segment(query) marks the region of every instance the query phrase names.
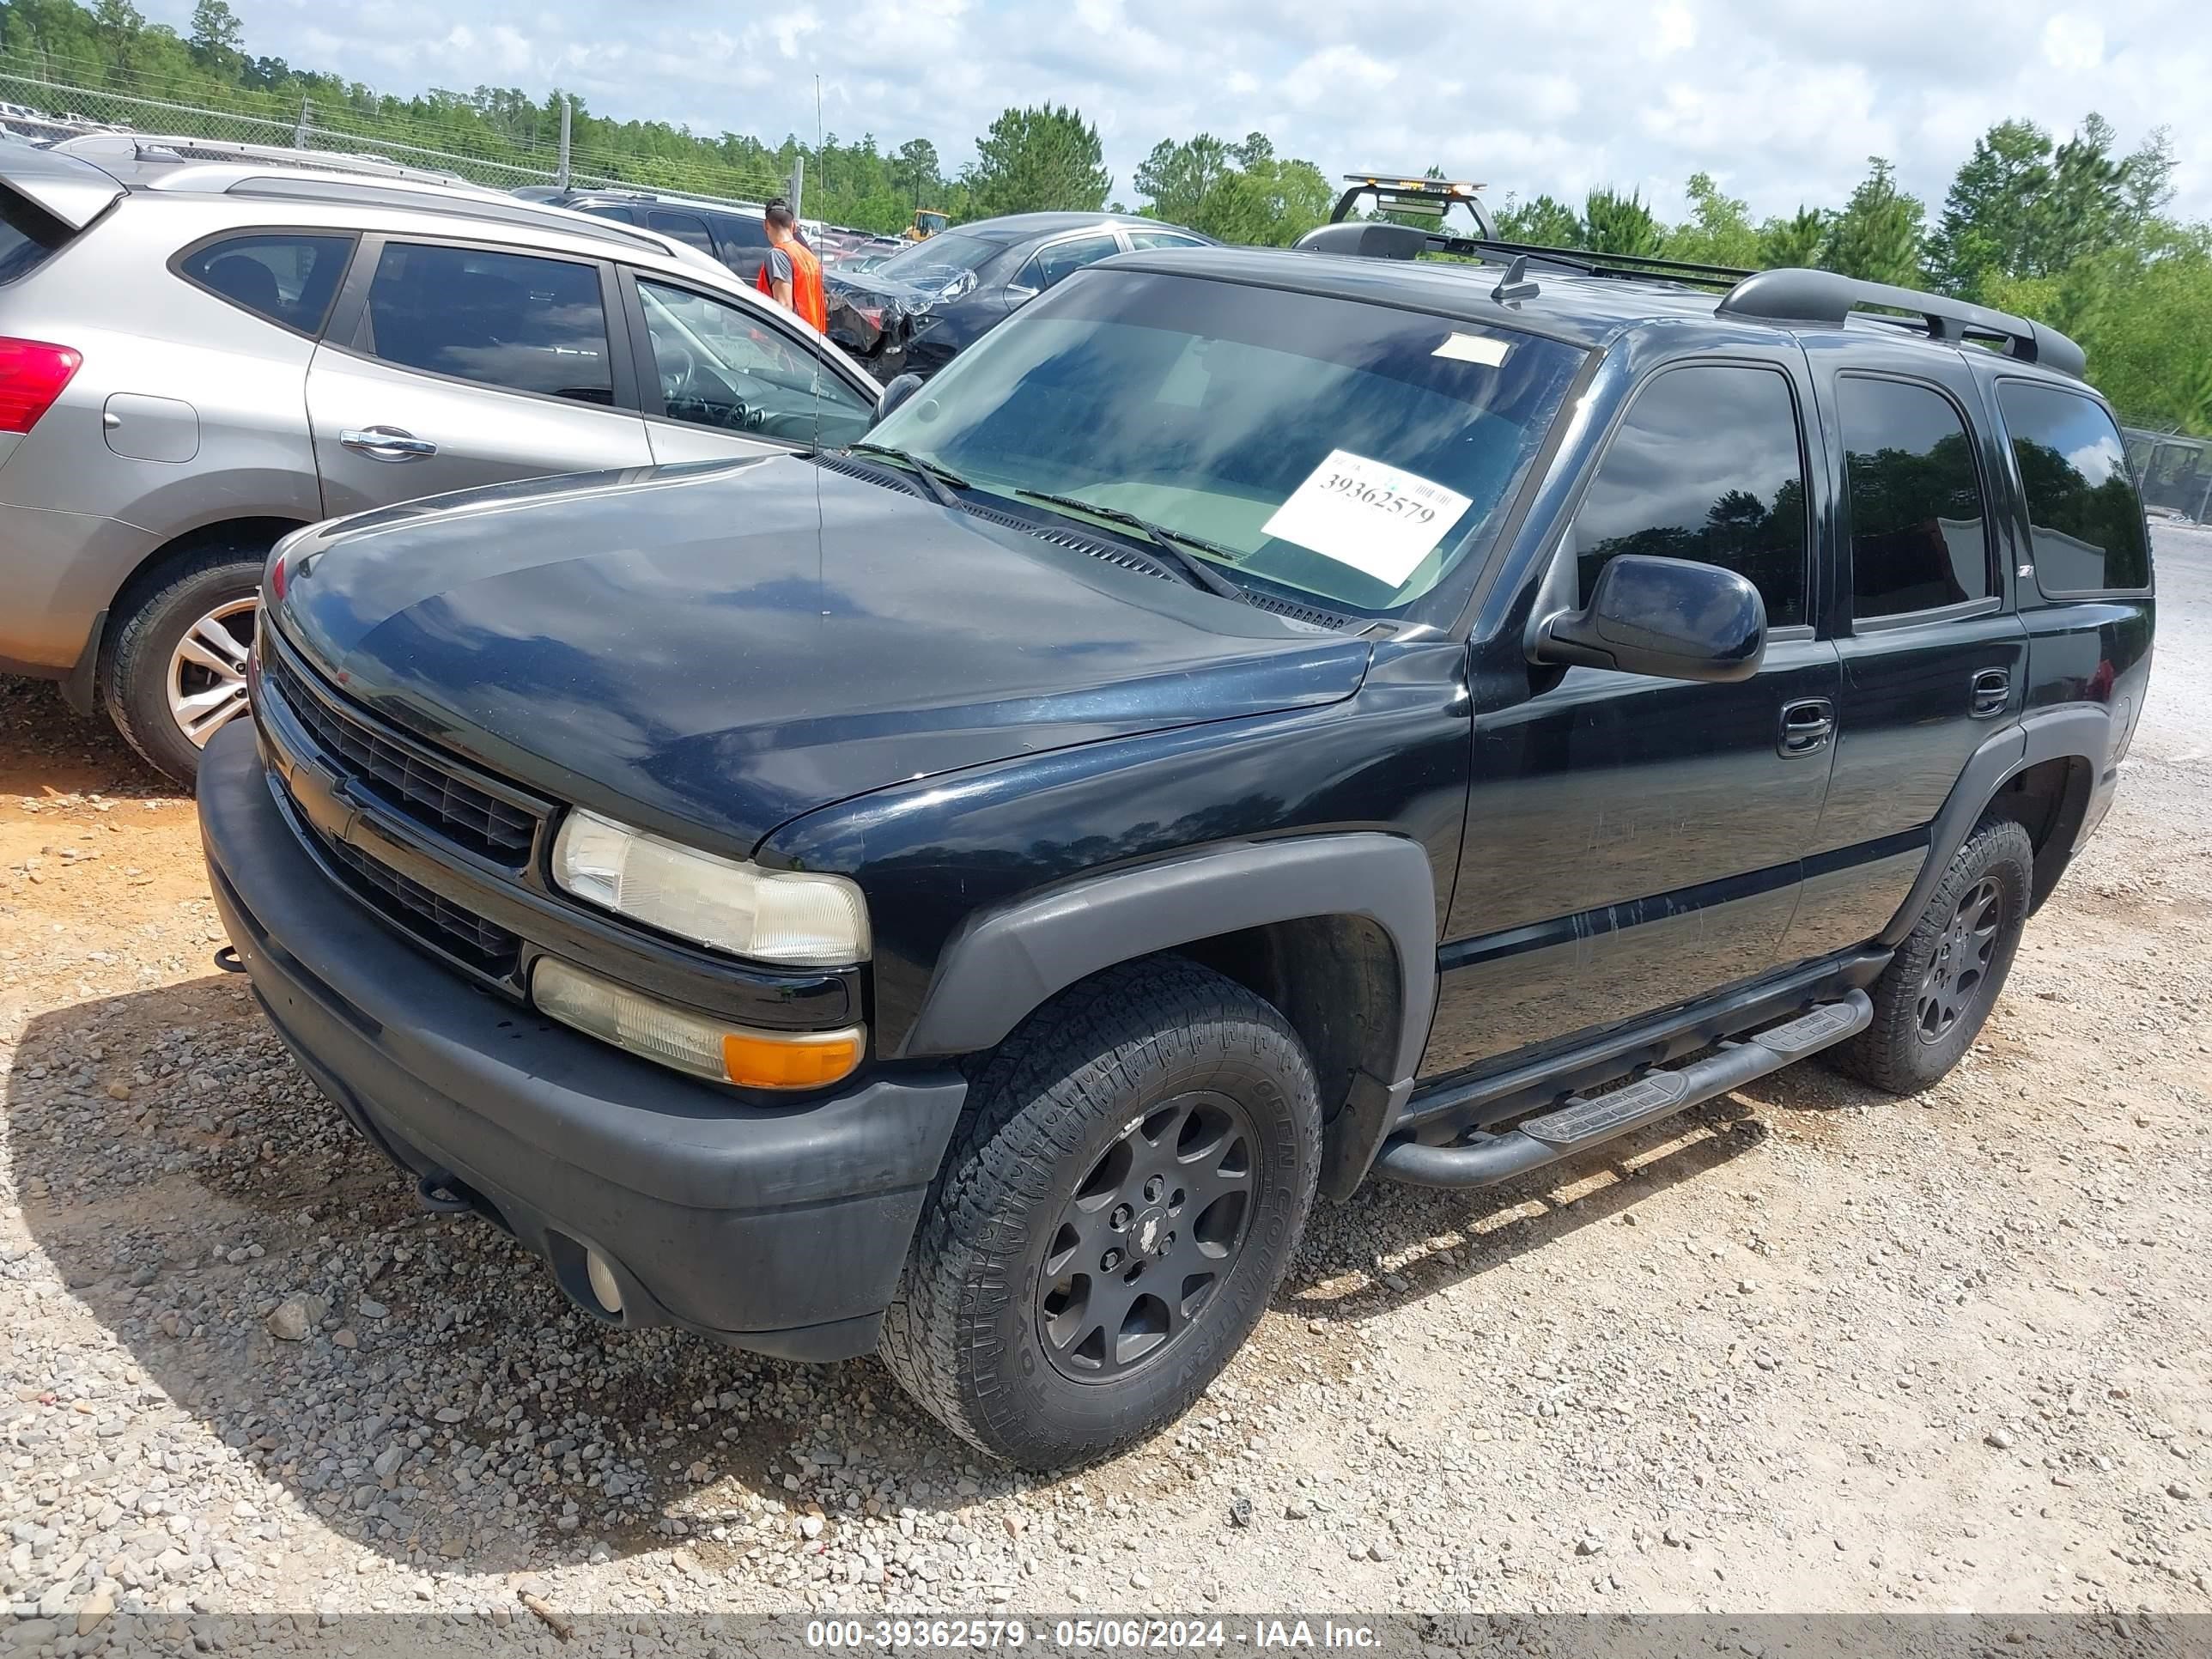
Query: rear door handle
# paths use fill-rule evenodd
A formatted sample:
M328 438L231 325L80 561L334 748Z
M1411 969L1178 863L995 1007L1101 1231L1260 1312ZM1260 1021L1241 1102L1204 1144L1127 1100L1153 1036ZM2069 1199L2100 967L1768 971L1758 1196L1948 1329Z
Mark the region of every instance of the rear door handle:
M1826 748L1835 732L1835 717L1832 703L1826 698L1800 700L1783 707L1777 744L1778 752L1784 757L1798 757L1819 753Z
M401 428L386 425L373 425L363 428L344 430L338 438L341 446L382 461L402 462L434 456L438 452L437 443L415 436Z
M2009 703L2010 679L2008 670L1991 669L1978 672L1972 679L1971 713L1973 719L1990 719L2004 714Z

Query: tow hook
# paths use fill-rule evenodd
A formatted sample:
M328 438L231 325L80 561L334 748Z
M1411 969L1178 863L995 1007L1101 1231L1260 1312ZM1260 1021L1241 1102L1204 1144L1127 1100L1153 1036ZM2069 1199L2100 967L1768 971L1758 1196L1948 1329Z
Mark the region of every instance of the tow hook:
M214 953L213 963L216 969L228 974L242 974L247 971L234 946L226 945Z

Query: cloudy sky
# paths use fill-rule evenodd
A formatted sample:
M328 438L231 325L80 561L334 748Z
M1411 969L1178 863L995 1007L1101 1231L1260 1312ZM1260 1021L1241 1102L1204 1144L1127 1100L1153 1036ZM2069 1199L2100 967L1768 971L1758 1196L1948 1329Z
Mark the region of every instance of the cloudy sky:
M393 93L489 84L580 92L595 113L679 121L703 132L812 133L817 73L827 129L848 140L872 130L886 149L917 135L933 141L951 169L972 156L974 139L1009 102L1070 101L1099 125L1121 197L1137 163L1158 137L1261 130L1333 176L1356 167L1430 165L1505 191L1577 193L1596 183L1638 187L1667 215L1680 211L1683 179L1704 167L1763 215L1841 200L1874 153L1896 159L1906 184L1936 205L1976 134L1997 118L2026 114L2063 134L2089 108L2106 113L2130 147L2156 125L2170 126L2179 157L2179 211L2212 219L2212 12L2199 0L770 0L770 3L472 0L232 0L251 51L346 74ZM186 27L192 0L139 0L149 18Z

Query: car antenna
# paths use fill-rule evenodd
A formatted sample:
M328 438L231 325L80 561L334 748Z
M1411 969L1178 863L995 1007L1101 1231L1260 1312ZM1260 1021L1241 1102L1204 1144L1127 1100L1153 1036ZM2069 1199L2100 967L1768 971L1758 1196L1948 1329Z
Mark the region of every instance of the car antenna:
M1539 283L1525 278L1528 256L1522 254L1513 257L1498 284L1491 292L1492 301L1500 303L1516 302L1537 296L1540 291Z

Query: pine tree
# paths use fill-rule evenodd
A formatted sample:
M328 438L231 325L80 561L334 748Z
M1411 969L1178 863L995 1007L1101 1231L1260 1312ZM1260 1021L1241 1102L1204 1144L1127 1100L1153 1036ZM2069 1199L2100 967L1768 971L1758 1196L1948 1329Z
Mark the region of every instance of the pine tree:
M1832 227L1820 261L1825 268L1866 280L1909 286L1917 279L1924 218L1923 204L1897 189L1893 165L1887 158L1869 157L1870 173L1856 188Z

